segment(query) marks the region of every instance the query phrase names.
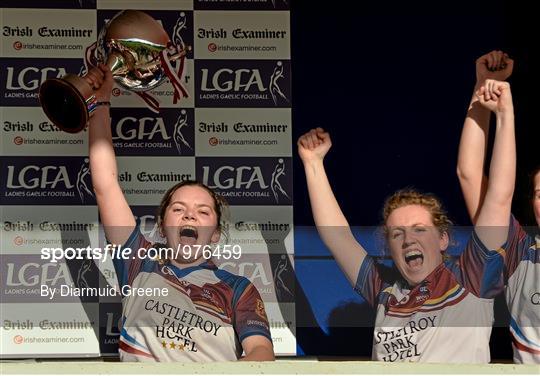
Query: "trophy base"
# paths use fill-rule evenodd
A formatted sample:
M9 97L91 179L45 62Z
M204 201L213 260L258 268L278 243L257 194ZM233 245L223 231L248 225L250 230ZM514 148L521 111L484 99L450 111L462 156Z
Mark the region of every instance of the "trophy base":
M95 98L92 92L92 88L81 78L75 75L68 74L61 79L54 78L48 79L41 85L39 93L39 99L46 115L59 129L69 133L77 133L83 130L86 126L90 117L90 113L95 105Z

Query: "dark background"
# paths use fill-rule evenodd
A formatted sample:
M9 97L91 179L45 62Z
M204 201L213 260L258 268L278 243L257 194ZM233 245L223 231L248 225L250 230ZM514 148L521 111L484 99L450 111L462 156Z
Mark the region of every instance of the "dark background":
M470 225L456 175L457 150L462 126L475 81L475 59L494 49L501 49L515 59L514 73L510 79L515 107L518 160L513 212L523 224L535 224L528 200L528 172L540 162L537 144L540 130L534 111L540 97L536 89L538 58L538 34L534 27L537 21L531 5L523 1L471 1L458 0L444 3L423 1L335 2L291 1L292 54L293 138L295 143L299 136L314 127L321 126L331 133L333 146L325 160L328 174L338 200L351 225L376 225L380 223L380 211L385 198L399 188L412 186L422 191L435 193L442 199L455 225ZM328 333L318 333L315 328L299 329L297 338L300 349L308 355L335 355L370 356L372 328L335 328ZM294 150L294 213L296 225L313 225L302 165ZM511 359L510 339L504 323L492 333L492 359ZM309 312L309 301L302 306L303 292L298 290L297 319L302 321ZM498 320L504 320L504 300L498 299ZM296 257L297 267L314 261L308 257ZM353 304L346 315L354 316L358 305ZM344 309L333 314L344 314Z
M460 133L475 81L475 59L494 49L506 50L515 61L515 69L511 79L516 117L518 172L514 212L522 219L526 219L527 172L540 161L536 146L540 130L534 111L534 105L540 98L534 87L538 57L538 39L533 32L536 15L531 6L518 1L473 1L455 0L443 7L422 1L409 2L387 1L374 3L294 1L291 5L292 43L292 69L294 140L313 127L320 126L331 132L333 146L327 157L326 166L337 197L351 224L374 225L379 223L381 207L385 197L402 187L409 186L437 194L443 201L455 223L461 225L469 224L455 171ZM295 223L308 225L312 223L302 166L295 150Z

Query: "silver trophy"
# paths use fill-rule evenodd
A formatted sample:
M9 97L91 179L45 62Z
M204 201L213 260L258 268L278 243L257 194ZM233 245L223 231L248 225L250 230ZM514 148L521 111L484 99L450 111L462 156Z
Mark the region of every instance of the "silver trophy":
M100 32L95 49L95 59L109 67L117 84L127 90L142 92L150 90L160 85L167 77L171 78L171 69L170 62L184 57L191 48L184 45L173 45L163 27L154 19L144 12L132 10L124 10L115 15L104 27ZM68 74L60 79L56 78L45 80L40 88L39 97L41 105L48 118L59 128L70 133L77 133L84 129L97 103L93 88L89 85L85 79L73 74Z

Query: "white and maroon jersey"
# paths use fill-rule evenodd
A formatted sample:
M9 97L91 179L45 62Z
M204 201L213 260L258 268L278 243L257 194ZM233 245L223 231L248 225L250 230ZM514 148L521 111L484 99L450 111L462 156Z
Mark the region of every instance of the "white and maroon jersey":
M504 284L503 276L504 254L506 245L495 251L486 249L474 232L460 257L440 264L423 282L411 288L403 281L389 283L384 281L373 258L368 256L364 260L361 266L355 288L376 310L376 317L372 355L373 360L389 361L464 363L486 363L490 362L489 341L494 318L493 309L493 297L502 291ZM517 230L511 226L510 232Z
M208 261L196 266L179 268L170 263L163 264L147 258L136 258L125 260L115 258L114 262L120 285L135 288L167 288L169 296L161 296L155 293L141 296L128 295L123 297L123 321L119 344L120 357L122 361L174 361L183 362L196 361L200 362L237 360L242 355L241 341L252 335L262 335L271 340L268 322L263 303L258 292L249 280L217 268L212 262ZM147 250L151 245L139 231L137 226L123 248L131 248L134 255L139 248Z
M511 316L510 329L513 343L514 363L535 363L540 364L540 236L534 238L526 233L518 224L517 229L507 250L505 261L506 284L505 293L507 304Z

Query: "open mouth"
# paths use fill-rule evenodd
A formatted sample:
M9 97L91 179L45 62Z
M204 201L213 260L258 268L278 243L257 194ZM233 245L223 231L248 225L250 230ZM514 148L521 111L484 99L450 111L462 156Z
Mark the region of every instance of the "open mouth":
M424 257L422 253L420 251L416 250L410 250L412 251L408 251L405 255L405 260L406 264L410 267L420 267L423 263Z
M198 236L198 232L196 227L190 226L185 226L181 227L179 232L180 238L180 242L185 245L192 245L196 243Z

